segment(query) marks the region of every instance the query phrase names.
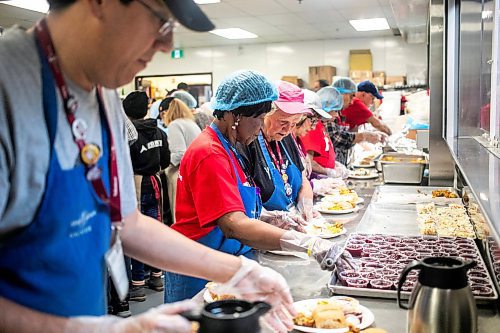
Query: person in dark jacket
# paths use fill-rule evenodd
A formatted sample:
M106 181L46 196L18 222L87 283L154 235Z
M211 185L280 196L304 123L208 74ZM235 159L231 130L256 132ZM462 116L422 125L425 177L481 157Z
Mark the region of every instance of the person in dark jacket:
M157 123L156 119L144 119L148 110L148 97L145 92L135 91L128 94L123 103L125 112L137 130L138 135L137 140L130 145L130 151L136 187L137 200L142 213L158 220L162 222L162 188L160 179L158 176L159 171L165 169L170 163L170 152L168 146L167 135L157 127ZM132 265L131 286L129 294L129 299L133 301L143 301L147 298L143 288L146 286L144 264L136 260L132 259ZM158 291L163 291L162 271L151 267L150 277L147 284L152 289Z

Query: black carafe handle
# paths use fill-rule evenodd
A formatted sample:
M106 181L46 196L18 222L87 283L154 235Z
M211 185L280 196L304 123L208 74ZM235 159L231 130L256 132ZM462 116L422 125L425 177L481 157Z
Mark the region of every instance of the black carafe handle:
M422 267L420 261L414 260L405 267L402 273L398 283L397 298L398 304L400 308L408 310L409 309L408 305L402 303L401 297L400 299L401 288L405 281L407 276L410 271L415 269L419 269Z
M199 311L195 310L190 310L192 311L185 311L178 314L183 317L189 321L193 321L200 322L202 319L202 315Z

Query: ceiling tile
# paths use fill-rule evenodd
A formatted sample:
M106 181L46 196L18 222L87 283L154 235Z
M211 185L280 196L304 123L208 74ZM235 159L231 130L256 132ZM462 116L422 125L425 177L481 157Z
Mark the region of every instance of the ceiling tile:
M339 10L340 14L347 20L362 19L376 18L385 17L385 14L381 7L376 7L372 8L368 11L360 7L355 7L357 8L348 8Z
M275 1L271 0L231 0L230 2L234 7L238 8L244 12L248 14L256 16L257 15L262 15L281 14L289 12L289 11L286 7Z
M221 2L214 4L209 4L200 6L205 14L211 18L227 18L245 16L245 14L240 9L233 6L227 2Z

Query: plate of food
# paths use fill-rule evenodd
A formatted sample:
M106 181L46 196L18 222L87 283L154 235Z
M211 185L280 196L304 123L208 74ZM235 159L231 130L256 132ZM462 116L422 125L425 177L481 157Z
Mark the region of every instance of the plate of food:
M375 167L375 163L373 160L369 159L364 159L360 161L356 161L351 165L355 168L371 168Z
M356 179L369 179L378 178L379 175L377 171L363 168L359 168L350 172L349 177L349 178Z
M234 295L228 294L218 294L215 290L215 288L219 285L215 282L208 282L205 287L206 287L205 291L203 294L203 298L205 302L209 303L222 300L229 300L238 298Z
M333 203L329 202L322 202L316 206L316 208L320 213L331 214L346 214L351 213L357 210L356 204L354 204L350 202L337 202Z
M330 222L322 218L318 219L314 219L310 224L305 227L307 234L317 236L321 238L327 238L325 239L337 237L346 233L346 229L344 227L342 223L336 222Z
M294 329L302 332L321 333L343 333L366 328L373 324L375 318L372 312L367 308L361 305L357 299L345 296L334 296L334 297L322 299L311 299L295 302L294 306L298 313L294 320Z
M360 198L354 190L350 190L351 192L346 193L342 194L339 192L331 194L326 195L321 198L321 202L327 202L332 204L334 203L343 202L347 202L351 203L355 205L360 204L364 202L364 199Z

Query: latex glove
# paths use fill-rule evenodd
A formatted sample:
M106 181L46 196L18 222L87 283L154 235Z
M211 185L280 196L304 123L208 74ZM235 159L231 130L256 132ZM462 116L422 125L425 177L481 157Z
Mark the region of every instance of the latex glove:
M270 268L259 265L256 261L240 256L242 263L241 267L229 281L221 284L214 288L214 291L219 294L232 294L247 300L254 301L265 301L272 305L271 311L264 316L265 321L277 332L284 333L293 329L293 317L297 315L296 311L293 306L293 300L288 286L283 276Z
M177 314L182 312L191 310L196 307L196 303L190 300L187 301L168 304L159 306L139 315L124 319L118 317L112 316L93 317L89 316L75 317L69 319L64 330L65 333L86 333L90 332L97 333L166 333L191 333L191 325L189 321Z
M260 219L261 220L272 225L285 230L296 230L300 232L305 232L304 226L308 223L297 213L293 211L270 211L263 209L261 214Z
M331 178L341 178L341 173L336 169L326 168L326 175Z
M333 271L336 267L339 272L348 269L355 269L357 268L352 257L349 252L345 251L339 246L334 244L328 240L303 234L290 230L285 233L280 240L281 250L286 251L291 251L304 252L317 261L320 265L321 269Z
M349 171L346 166L341 163L336 161L335 164L335 169L339 171L338 172L342 173L341 174L341 178L345 179L349 177Z
M363 133L359 133L356 135L361 135L361 141L366 141L373 144L377 143L382 141L382 138L379 132L361 132Z
M308 223L309 222L314 218L314 216L313 199L309 198L301 198L298 203L297 206L298 210Z

